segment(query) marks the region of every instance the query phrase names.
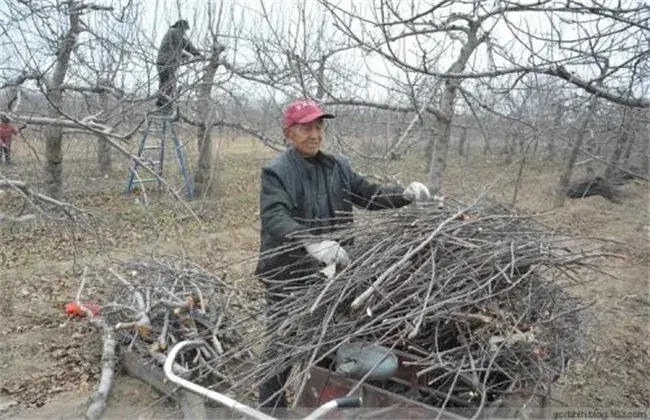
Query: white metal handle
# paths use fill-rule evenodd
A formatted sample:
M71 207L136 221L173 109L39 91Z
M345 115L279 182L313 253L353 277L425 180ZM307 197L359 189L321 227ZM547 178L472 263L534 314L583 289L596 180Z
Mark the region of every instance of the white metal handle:
M204 344L200 341L193 341L187 340L178 343L171 348L167 357L164 363L163 369L167 378L174 383L188 390L218 403L239 413L261 420L277 420L276 418L265 414L246 405L240 403L232 399L225 395L208 389L178 376L172 371L172 367L177 355L181 350L199 347Z

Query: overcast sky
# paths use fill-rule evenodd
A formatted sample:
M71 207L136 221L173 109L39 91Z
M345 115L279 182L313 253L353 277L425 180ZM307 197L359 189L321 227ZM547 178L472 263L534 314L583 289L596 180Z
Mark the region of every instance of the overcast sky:
M224 1L219 32L225 35L221 41L233 48L229 50L232 58L245 62L252 59L245 43L236 44L227 35L237 34L247 38L253 34L270 36L272 30L277 31L289 47L296 48L299 53L304 43L290 41L295 37L302 38L304 29L300 23L300 9L305 8L314 27L318 27L323 19L328 22L325 33L326 47L342 42L346 38L333 27L333 20L317 1L264 0ZM496 67L509 68L518 65L546 64L541 57L531 58L536 53L547 59L561 59L568 56L556 47L550 48L543 40L526 37L526 32L539 36L560 35L565 42L605 28L600 24L585 23L582 27L564 22L568 15L550 12L545 14L528 12L511 13L507 19L491 19L482 26L491 29L492 36L509 56L510 62L496 55L495 60ZM209 24L206 11L210 4L220 4L215 2L188 0L162 1L148 0L142 18L142 26L155 43L159 42L168 26L181 17L190 21L192 27L189 36L200 45L205 38ZM361 54L358 50L339 53L336 57L355 69L357 76L369 75L380 85L387 82L386 78L398 78L405 80L404 73L376 55ZM445 71L458 56L459 43L452 41L446 34L429 39L440 41L439 54L434 61L436 70ZM352 11L366 19L377 21L379 1L338 0L334 2L339 10ZM396 42L394 48L397 53L416 66L421 56L415 37ZM489 70L486 49L483 45L477 49L469 64L480 71ZM429 1L400 1L403 16L407 16L431 6ZM453 6L437 12L437 16L466 12L469 6L457 3ZM594 65L581 68L571 68L587 79L595 77L597 69ZM380 98L387 93L375 86L363 93L369 97ZM609 57L613 64L628 59L626 55L613 52ZM379 39L381 33L370 25L365 25L366 34ZM483 1L483 7L488 9L498 4L498 0ZM633 38L620 42L619 48L623 49L626 44L637 42ZM312 45L317 38L316 34L306 35ZM263 10L270 16L267 22L263 17ZM560 30L555 33L551 30L552 25ZM631 0L630 4L642 4Z
M343 44L348 39L333 27L332 18L317 1L261 0L220 1L192 0L132 0L135 7L130 14L138 24L115 24L108 13L94 12L88 23L97 32L115 38L116 33L129 39L139 37L138 45L121 45L135 62L121 72L118 79L130 89L155 90L157 86L153 62L156 49L169 26L180 18L188 19L191 26L189 37L201 48L209 47L207 34L210 26L220 34L219 41L227 47L226 54L228 60L238 66L245 67L256 64L250 39L266 37L277 44L271 47L278 50L286 48L308 56L320 48L327 50ZM527 32L546 37L551 31L551 23L561 30L557 32L565 41L582 35L577 25L564 23L559 14L523 13L510 14L507 19L493 19L482 26L491 29L492 36L502 48L501 53L509 54L514 63L495 55L495 65L501 68L531 65L530 58L537 53L548 59L562 59L565 54L555 47L549 49L543 41L524 36ZM360 99L385 100L391 96L386 86L391 84L391 79L407 80L405 73L375 54L370 55L354 50L335 55L336 68L348 70L336 79L347 83L344 90L336 93ZM49 33L40 17L11 23L1 37L0 77L14 74L26 64L45 70L55 61L51 46L41 40ZM427 47L435 48L436 54L430 64L435 70L445 71L457 57L460 44L442 34L426 40ZM260 100L278 93L264 85L235 78L223 70L216 81L237 94ZM353 11L364 19L376 20L379 0L338 0L333 2L342 11ZM415 37L393 43L394 51L417 67L421 56ZM485 46L481 46L473 55L470 65L481 71L490 69ZM400 3L404 17L430 7L430 1L402 1ZM369 24L357 25L353 28L366 39L380 39L378 28ZM187 67L182 80L187 84L199 79L201 64ZM0 21L5 24L9 21L8 13L20 9L12 6L16 0L0 0L3 10ZM466 12L467 6L456 2L454 6L435 13L437 18L453 13ZM55 30L65 28L65 20L53 15L45 20ZM84 50L91 61L101 59L101 49L95 45ZM596 67L571 68L587 79L595 76ZM109 0L96 3L113 5L117 10L129 0ZM637 43L638 39L626 39L615 46L620 50ZM608 57L614 62L625 60L628 55L614 52ZM303 26L299 17L302 9L306 10L308 27ZM481 4L488 9L498 4L499 0L487 0ZM583 30L593 33L596 29L595 24L584 24ZM648 4L648 1L628 0L630 4ZM83 44L91 36L85 33L80 40ZM325 21L321 36L315 33ZM274 60L284 60L283 54L276 54ZM539 65L543 60L537 57L534 62ZM215 11L210 20L209 7ZM145 65L152 74L146 75ZM220 20L216 17L221 6Z

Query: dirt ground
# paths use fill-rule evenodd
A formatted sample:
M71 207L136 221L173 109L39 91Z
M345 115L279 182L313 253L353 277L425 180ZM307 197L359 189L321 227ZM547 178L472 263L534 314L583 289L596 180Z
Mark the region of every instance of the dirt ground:
M53 221L0 227L0 417L25 418L73 418L81 416L99 376L100 344L95 332L83 322L67 319L62 309L65 302L75 297L84 267L103 267L123 261L158 254L183 254L208 270L227 267L233 279L247 280L258 245L258 223L257 208L259 167L270 154L255 143L224 141L220 150L218 192L212 197L189 203L201 218L200 225L177 204L154 202L148 208L123 195L128 162L116 161L112 175L106 179L93 176L92 152L81 153L65 161L66 194L63 199L92 213L84 228L72 232ZM616 257L603 260L602 269L612 276L593 274L572 291L580 297L593 302L594 325L589 333L595 351L589 360L573 364L553 392L556 407L650 407L649 300L648 279L650 220L648 210L648 183L638 182L626 186L623 204L615 204L598 197L568 202L560 209L552 211L552 187L558 178L554 164L533 161L525 169L515 205L524 211L538 213L545 222L578 235L611 238L605 249ZM486 180L496 180L489 193L510 202L517 170L477 156L472 159L450 162L444 194L469 198L485 189ZM106 412L105 418L178 418L178 408L146 385L122 373L117 378ZM39 184L40 171L28 148L16 144L16 166L0 168L1 174L10 179L21 179ZM389 173L407 181L425 178L424 162L398 161L385 168L361 166L361 173ZM0 211L16 211L18 200L13 194L0 195Z

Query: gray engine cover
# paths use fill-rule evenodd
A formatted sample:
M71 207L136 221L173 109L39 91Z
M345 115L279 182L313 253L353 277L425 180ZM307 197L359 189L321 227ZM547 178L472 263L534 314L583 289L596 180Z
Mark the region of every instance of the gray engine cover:
M367 378L369 380L387 380L394 376L399 364L397 356L385 347L377 345L362 343L347 343L340 346L337 350L335 358L336 366L336 373L357 379L363 378L368 372L373 371Z

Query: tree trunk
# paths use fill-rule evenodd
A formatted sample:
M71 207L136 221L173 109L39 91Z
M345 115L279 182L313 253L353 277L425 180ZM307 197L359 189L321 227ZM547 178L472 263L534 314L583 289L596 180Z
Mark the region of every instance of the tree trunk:
M74 0L67 1L70 26L57 51L57 59L53 75L47 86L46 91L49 102L48 107L48 113L51 118L57 118L63 103L63 94L61 88L66 76L71 56L76 43L77 36L80 32L79 13L76 9L78 3ZM61 127L49 126L45 132L46 148L45 184L49 195L54 198L60 197L62 190L62 171L63 167L62 136L63 131Z
M442 185L444 178L444 172L446 168L446 160L448 152L453 114L453 109L452 113L448 113L447 119L440 121L440 128L432 138L435 140L431 148L431 158L429 168L429 181L434 191L439 191ZM452 109L455 96L455 88L451 88L448 95L443 94L443 109Z
M513 194L510 205L511 207L515 206L518 194L521 184L523 177L523 173L527 160L528 156L528 152L531 145L530 142L526 144L525 149L522 153L522 158L520 163L517 177L515 183Z
M112 171L112 165L111 146L106 136L101 135L97 137L98 143L97 141L98 174L101 176L106 177L110 175Z
M45 131L46 149L46 157L45 180L46 187L49 195L54 198L60 198L62 191L62 166L63 162L62 149L62 128L53 126L49 126ZM50 110L50 116L54 117L56 111ZM51 101L53 97L50 92L49 97Z
M492 134L495 130L491 123L488 127L483 128L479 125L484 142L483 153L485 155L489 155L492 151L492 147L491 142ZM467 154L470 155L469 146L468 145Z
M316 73L317 75L317 87L315 95L316 100L320 102L324 100L326 93L326 88L325 73L327 57L328 56L322 55L319 60L319 65Z
M213 42L212 54L209 58L209 62L203 73L200 84L197 89L197 101L198 109L201 119L197 132L198 158L196 171L194 175L194 179L196 194L200 196L206 196L213 192L214 183L213 156L213 150L214 148L212 139L213 117L213 109L211 95L214 77L219 66L219 58L224 49L215 39Z
M213 191L213 145L211 132L211 128L206 128L206 125L201 125L198 129L197 137L198 145L198 155L197 168L194 176L195 190L197 195L204 196L211 194Z
M636 136L634 132L633 132L631 136L628 140L627 145L627 146L623 155L623 161L624 165L629 166L632 153L632 151L634 148L635 141L637 137Z
M629 136L629 131L627 125L627 120L626 116L627 112L625 111L623 115L623 120L621 124L621 128L619 137L611 157L609 161L610 165L608 165L606 169L604 174L605 178L610 178L616 169L620 162L624 151L628 142Z
M638 118L633 117L633 119L630 125L630 133L627 145L623 155L623 162L628 168L631 164L630 160L631 160L634 148L637 140L639 136L638 135L641 131L641 123Z
M440 105L440 110L443 115L438 119L439 127L437 131L437 135L432 137L429 147L431 152L428 175L429 181L434 192L441 189L444 178L444 174L450 141L451 129L454 113L454 105L460 80L451 79L447 79L444 84L445 88L442 94ZM480 26L477 22L470 22L467 38L462 47L459 55L457 59L450 67L447 72L450 73L459 73L463 72L472 54L479 44L485 40L485 35L477 39L477 33Z
M562 120L565 111L563 107L558 104L555 108L553 122L553 126L550 135L547 139L547 152L548 160L552 162L556 159L557 147L555 137L562 127Z
M424 153L426 161L426 162L430 162L432 161L433 155L433 148L435 147L437 132L436 128L435 130L431 130L431 134L428 139L425 145ZM430 167L430 163L429 163L429 167Z
M467 134L468 130L467 127L462 127L462 129L458 144L458 152L460 156L465 156L465 150L467 139Z
M97 156L98 172L100 176L108 176L112 171L111 146L106 136L99 135L97 139ZM109 106L109 97L107 93L103 92L100 95L100 99L101 105L104 110L107 110Z
M643 144L642 154L641 159L641 168L642 174L646 176L650 174L650 139L646 138Z
M592 96L590 103L579 132L578 136L567 161L565 170L560 177L556 195L555 206L560 207L564 204L565 194L569 185L572 176L574 165L584 142L584 138L588 131L589 125L595 113L598 101L598 96Z
M511 133L508 133L504 141L503 150L504 160L504 164L508 165L512 163L513 155L514 157L515 134Z
M591 160L592 155L599 155L599 150L593 146L598 142L592 132L588 140L585 145L585 148L588 153L587 159L590 159L586 164L586 171L589 176L592 176L596 171L595 165L596 161L592 159Z
M565 194L569 185L572 175L574 166L584 142L584 138L589 128L591 121L595 115L598 103L598 96L595 95L591 97L585 117L579 131L577 140L572 149L567 162L565 170L560 177L554 206L559 207L564 204ZM600 86L606 76L608 69L608 62L605 61L598 78L595 82L595 86Z

